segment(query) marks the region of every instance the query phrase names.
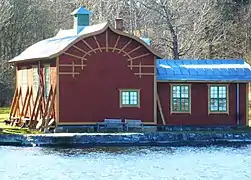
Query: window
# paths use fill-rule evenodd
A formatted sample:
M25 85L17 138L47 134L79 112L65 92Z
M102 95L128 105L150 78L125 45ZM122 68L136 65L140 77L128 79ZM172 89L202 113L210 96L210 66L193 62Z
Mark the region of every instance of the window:
M120 90L120 107L140 107L140 95L139 90L128 90L124 89L126 90Z
M24 99L27 91L28 85L28 73L27 69L23 69L19 70L21 71L21 86L22 96Z
M228 86L224 85L210 85L209 88L209 98L210 96L209 105L209 112L225 112L226 114L228 107L228 97L227 99L228 93Z
M189 113L190 111L190 85L172 85L171 88L171 106L171 112L178 113Z
M34 95L36 95L38 91L39 83L39 79L38 70L37 66L34 66L33 69L33 89Z
M45 65L45 97L47 98L49 95L51 83L50 82L50 66L49 65Z

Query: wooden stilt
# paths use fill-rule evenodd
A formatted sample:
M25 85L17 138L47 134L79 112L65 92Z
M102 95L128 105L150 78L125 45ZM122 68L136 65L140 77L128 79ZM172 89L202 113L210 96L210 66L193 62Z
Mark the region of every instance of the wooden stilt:
M47 129L48 127L49 122L50 118L53 113L54 104L56 96L56 85L53 91L53 87L51 87L51 91L50 96L51 94L50 99L51 100L47 102L47 106L48 108L44 115L43 122L43 127L42 125L41 130Z
M164 116L162 108L160 101L160 99L158 93L157 94L157 102L159 109L161 117L163 124L164 125L166 125L165 117Z

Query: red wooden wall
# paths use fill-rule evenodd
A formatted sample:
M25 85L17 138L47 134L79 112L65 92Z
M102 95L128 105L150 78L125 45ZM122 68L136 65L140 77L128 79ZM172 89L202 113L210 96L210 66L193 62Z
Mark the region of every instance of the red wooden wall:
M146 123L153 123L154 117L154 55L140 43L128 37L116 34L109 29L98 35L85 38L83 42L82 39L66 51L59 59L60 64L59 73L59 87L60 115L59 124L95 124L95 122L102 121L106 118L127 118L140 119ZM136 107L124 107L120 108L119 89L140 89L140 108ZM133 58L132 63L134 67L130 68L131 63L130 58ZM140 70L139 66L147 66Z
M191 83L191 114L171 114L170 111L171 102L170 101L171 96L170 91L170 83L158 83L158 94L159 94L162 107L164 115L168 125L236 125L236 84L229 84L229 114L208 114L208 87L207 83ZM240 86L240 107L241 121L241 125L246 125L246 120L247 122L246 115L246 84L242 83ZM158 123L162 125L160 114L158 111Z

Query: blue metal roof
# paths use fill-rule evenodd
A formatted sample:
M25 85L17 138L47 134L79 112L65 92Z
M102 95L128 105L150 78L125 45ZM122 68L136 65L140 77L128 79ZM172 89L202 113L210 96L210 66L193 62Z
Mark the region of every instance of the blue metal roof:
M84 7L79 7L79 8L75 10L70 14L72 15L76 15L78 14L89 15L93 13L91 12Z
M144 40L143 41L149 45L150 45L151 41L149 38L140 37L140 39Z
M251 69L250 65L245 62L244 60L240 59L232 60L234 59L208 60L177 60L161 59L157 59L157 80L170 81L251 81Z

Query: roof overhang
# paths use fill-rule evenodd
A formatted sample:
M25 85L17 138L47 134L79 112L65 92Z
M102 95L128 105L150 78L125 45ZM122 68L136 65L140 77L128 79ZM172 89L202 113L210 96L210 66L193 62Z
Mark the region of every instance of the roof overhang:
M104 26L100 29L99 30L84 34L79 36L65 47L61 50L52 54L51 55L42 57L26 59L27 58L21 59L16 59L15 61L15 58L9 61L10 63L14 63L22 61L22 62L31 61L31 60L34 61L47 59L51 59L59 56L69 49L71 46L80 40L92 36L100 34L106 31L108 28L113 32L120 35L131 38L140 43L147 49L152 53L158 58L163 58L163 55L159 53L149 46L148 44L138 37L132 35L116 29L108 22L106 22L105 26Z

